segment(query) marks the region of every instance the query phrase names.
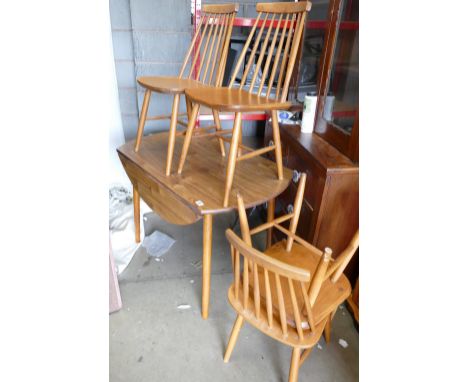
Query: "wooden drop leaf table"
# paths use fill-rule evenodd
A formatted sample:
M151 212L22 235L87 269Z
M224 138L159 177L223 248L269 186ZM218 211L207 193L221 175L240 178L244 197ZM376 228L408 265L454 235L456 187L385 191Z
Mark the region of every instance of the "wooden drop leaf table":
M286 189L292 179L292 170L285 168L282 181L278 179L275 162L259 156L246 161L239 162L236 168L232 189L227 207L223 207L226 174L227 158L221 156L218 140L193 139L184 170L182 174L165 175L168 133L159 133L143 137L138 153L134 151L135 141L129 141L117 150L121 161L134 187L134 198L140 197L162 218L168 222L180 225L193 224L203 217L202 298L202 316L205 320L208 316L210 289L213 215L224 213L237 209L237 192L242 195L246 209L272 200ZM178 162L184 138L180 136L176 138L173 161ZM135 221L139 224L139 219Z

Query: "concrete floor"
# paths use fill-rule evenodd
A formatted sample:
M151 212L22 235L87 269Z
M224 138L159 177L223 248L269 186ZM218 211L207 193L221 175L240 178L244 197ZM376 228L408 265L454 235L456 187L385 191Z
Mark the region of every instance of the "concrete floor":
M201 277L202 221L186 227L167 224L154 214L146 214L145 231L148 235L156 229L173 237L176 241L172 248L157 261L147 256L145 248L140 248L125 271L119 276L123 305L123 309L110 315L110 382L180 381L268 381L288 381L291 348L268 337L246 323L241 330L238 341L228 364L223 364L223 354L236 316L227 299L227 290L232 280L231 263L228 244L223 232L235 223L235 214L214 216L213 229L213 247L210 312L208 320L201 319ZM340 307L332 324L331 344L326 345L323 337L299 371L299 381L358 381L358 333L346 308ZM259 236L254 246L262 247L264 239ZM181 304L189 304L191 309L181 310L176 307ZM349 345L345 348L338 344L339 339L344 339ZM258 222L258 217L253 213L252 227Z

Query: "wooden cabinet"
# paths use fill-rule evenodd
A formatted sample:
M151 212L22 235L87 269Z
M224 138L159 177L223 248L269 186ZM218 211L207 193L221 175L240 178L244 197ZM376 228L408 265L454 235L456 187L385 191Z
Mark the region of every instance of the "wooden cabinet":
M359 191L358 184L359 170L358 166L317 134L301 134L300 126L280 125L280 130L283 153L283 165L295 171L291 185L276 200L275 214L279 215L292 208L299 178L299 174L303 172L307 173L307 179L303 204L297 232L297 234L322 250L326 245L332 249L335 257L345 248L358 228ZM353 283L357 276L357 256L355 256L345 272ZM265 144L269 144L272 139L272 127L267 123L265 133ZM276 239L280 237L279 233L275 232Z

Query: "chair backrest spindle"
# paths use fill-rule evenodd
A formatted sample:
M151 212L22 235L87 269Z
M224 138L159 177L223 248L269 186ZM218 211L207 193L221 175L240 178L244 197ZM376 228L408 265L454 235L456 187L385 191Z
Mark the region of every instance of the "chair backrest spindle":
M237 300L239 297L240 276L240 255L237 249L235 249L234 252L234 258L235 256L234 265L234 274L235 282L234 280L235 286L235 296Z
M228 28L225 28L227 19L223 14L223 17L221 21L221 28L219 34L219 38L217 41L215 51L213 55L212 66L211 65L210 75L207 83L211 83L215 69L217 61L218 63L220 59L222 54L222 48L220 51L219 49L221 41L225 39L225 34ZM203 82L205 81L205 77L204 76Z
M307 320L312 331L314 330L315 324L312 312L312 309L310 304L306 303L305 305L304 303L307 319ZM301 282L301 291L302 297L304 301L308 301L308 297L307 288L306 284L303 282Z
M359 245L359 229L353 236L349 244L348 245L335 260L332 265L328 269L325 277L327 278L330 277L331 282L335 283L339 278L342 274L348 264L355 253Z
M293 207L293 215L290 222L289 231L295 235L296 231L300 215L303 199L305 187L306 179L306 173L301 173L300 180ZM288 252L291 251L292 245L294 240L293 237L289 236L286 245L286 249Z
M256 28L260 19L261 15L261 13L259 13L249 35L238 59L235 67L229 84L229 88L231 88L234 84L237 75L240 69L246 53L247 51L253 36L254 36Z
M215 43L216 40L217 40L219 41L222 35L220 33L218 39L216 37L218 33L219 26L223 23L224 19L224 15L219 18L215 20L214 27L214 31L213 38L210 43L209 45L209 49L207 65L206 63L203 77L202 82L205 82L208 71L213 61L215 61L215 56L210 62L210 58L212 57L213 50ZM205 48L207 48L208 46L208 41L207 43Z
M258 73L263 61L264 56L267 46L276 15L274 14L273 13L266 35L264 39L265 41L266 42L262 44L262 46L258 60L255 66L254 74L253 74L251 83L249 88L249 92L252 92ZM260 32L257 40L259 40L261 36ZM254 58L254 54L252 54L250 58ZM266 24L264 22L264 24L262 27ZM250 67L249 70L247 71L250 71ZM268 18L268 13L267 16Z
M286 100L289 88L289 84L291 79L292 73L294 69L295 59L297 55L299 46L300 43L306 16L306 13L302 13L297 16L296 30L290 52L289 53L287 70L282 88L282 93L280 98L283 102Z
M281 326L284 337L285 336L287 335L287 325L286 314L284 298L281 284L280 277L278 273L275 273L275 282L276 286L278 303L280 318Z
M244 69L244 72L241 80L240 87L242 88L246 82L247 77L253 62L259 44L262 37L263 31L265 27L269 14L267 13L263 21L253 47L250 53L249 59L247 65Z
M284 102L287 98L289 85L300 43L307 12L311 9L311 3L307 1L295 2L257 3L257 8L258 15L236 64L229 86L230 88L235 85L236 79L246 58L247 53L250 55L244 68L239 85L239 89L247 86L250 93L256 92L257 95L261 95L268 78L268 85L264 94L269 98L276 78L276 91L274 95L274 99ZM250 83L247 85L247 78L252 74ZM256 38L251 48L251 42L256 33ZM262 45L259 54L257 51L260 44ZM270 62L275 54L273 66ZM261 73L261 77L257 80L259 73ZM268 55L264 61L266 51ZM277 41L280 34L280 39L277 45ZM258 89L254 89L258 84Z
M312 278L308 293L310 305L313 306L320 291L321 286L324 280L326 279L325 276L330 259L331 259L332 252L331 248L326 247L323 254Z
M270 75L270 77L267 90L266 97L269 98L272 87L275 77L275 75L278 65L281 54L277 53L276 55L275 53L275 58L273 66L271 72L274 75ZM290 15L288 13L285 20L285 27L283 27L279 44L277 50L277 52L281 52L285 39L287 28L286 26L288 25L290 21L289 19Z
M203 52L201 56L200 69L194 78L199 81L200 75L203 69L203 65L206 57L206 53L209 45L210 45L213 29L214 25L216 24L217 18L210 18L209 27L207 24L206 28L209 28L208 34L205 42L204 43ZM209 56L208 59L209 61ZM206 70L206 65L205 68Z
M238 207L239 221L243 240L249 245L251 246L252 245L251 238L248 221L243 200L243 199L238 193L237 197Z
M260 289L259 285L258 268L257 263L253 263L254 285L254 296L255 314L258 320L260 317Z
M297 300L294 288L293 281L290 277L288 280L289 291L293 307L293 310L296 328L298 335L301 340L303 340L304 336L303 337L302 323L300 314Z
M275 97L278 99L280 94L281 87L285 71L286 64L288 57L288 53L290 49L292 33L292 28L290 28L288 32L288 33L284 50L282 55L282 59L280 69L279 69L277 85ZM296 19L296 15L293 15L291 19L291 24L295 24Z
M274 49L275 49L278 33L281 28L277 27L274 34L269 50L266 62L265 63L265 68L269 68ZM267 76L268 71L264 69L262 76L257 94L258 95L260 95ZM283 19L283 14L281 14L279 18L278 23L280 26Z
M185 57L178 77L181 78L183 77L184 73L190 58L192 52L199 37L202 27L206 21L206 14L201 17L200 23L193 38L191 42L191 44L187 52ZM192 71L190 71L189 76L190 77L192 73ZM199 46L197 48L199 51Z
M270 328L272 327L273 323L273 317L272 300L270 284L269 278L269 274L268 269L264 268L265 292L266 304L266 305L268 324Z
M184 77L187 71L187 77L192 78L208 85L218 86L222 83L227 56L227 51L229 47L229 40L231 35L234 19L238 9L238 4L211 4L202 6L202 17L183 62L182 67L179 73L179 78ZM189 64L191 58L191 64L189 68Z

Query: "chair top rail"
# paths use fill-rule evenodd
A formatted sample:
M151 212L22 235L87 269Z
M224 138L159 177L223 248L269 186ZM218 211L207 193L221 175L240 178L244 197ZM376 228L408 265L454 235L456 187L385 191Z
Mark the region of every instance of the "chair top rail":
M210 4L202 5L202 12L207 14L226 13L230 13L237 12L239 8L239 4L237 3L229 3L227 4Z
M312 7L312 3L308 1L302 1L298 2L285 2L263 3L257 3L256 8L257 12L280 13L297 13L299 12L310 11L311 7Z
M264 268L277 274L286 277L299 281L307 282L311 280L311 276L309 270L287 264L283 262L266 255L263 253L248 245L229 228L226 232L226 236L228 240L241 254Z

